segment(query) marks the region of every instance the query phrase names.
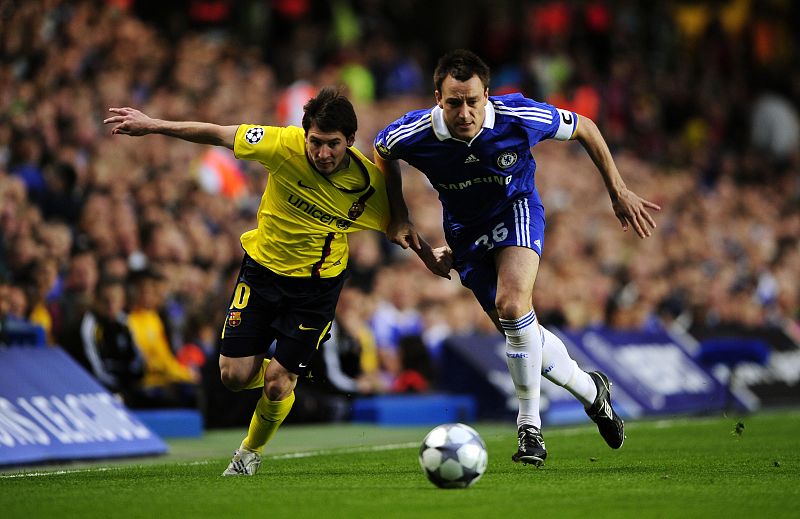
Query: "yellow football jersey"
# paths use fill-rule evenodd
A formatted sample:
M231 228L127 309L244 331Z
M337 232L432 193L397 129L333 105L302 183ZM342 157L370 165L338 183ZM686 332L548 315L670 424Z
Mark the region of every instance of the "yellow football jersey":
M336 277L347 267L349 253L346 233L368 229L385 232L389 219L389 207L383 175L377 167L355 148L348 148L349 166L326 177L316 170L306 155L304 130L298 127L275 127L243 124L239 126L234 143L234 153L237 158L258 161L269 171L269 177L258 211L258 227L241 235L241 243L246 252L256 261L277 274L294 277Z

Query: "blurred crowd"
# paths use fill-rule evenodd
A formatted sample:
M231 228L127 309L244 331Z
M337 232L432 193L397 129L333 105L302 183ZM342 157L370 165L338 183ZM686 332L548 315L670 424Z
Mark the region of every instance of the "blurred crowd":
M376 132L408 109L433 106L430 76L440 51L465 46L481 54L494 69L490 94L516 91L589 116L600 126L631 189L662 206L655 237L644 241L621 231L595 167L577 144L545 143L536 148L537 181L548 214L545 250L533 301L542 323L575 328L602 325L635 330L672 324L687 329L734 323L755 327L779 327L800 341L800 35L791 22L800 19L800 6L788 0L683 2L521 1L438 2L435 6L416 0L285 0L149 2L41 0L34 2L0 1L0 340L60 346L133 406L195 405L214 385L218 337L241 258L239 235L252 227L266 177L261 165L236 161L230 153L162 137L112 137L102 123L110 106L134 106L155 117L220 123L298 124L303 104L322 85L341 84L354 101L359 118L356 146L369 155ZM435 385L437 360L444 340L453 335L498 333L459 281L434 278L418 260L376 233L362 232L351 237L351 278L342 295L332 336L319 353L325 387L340 394L426 391ZM431 244L443 245L440 207L435 192L421 175L408 167L404 186L414 222Z

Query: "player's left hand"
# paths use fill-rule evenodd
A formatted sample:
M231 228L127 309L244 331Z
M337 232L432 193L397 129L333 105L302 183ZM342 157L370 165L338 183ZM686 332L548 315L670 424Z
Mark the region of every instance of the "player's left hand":
M446 275L442 275L450 280L449 272L452 268L453 264L453 253L449 246L443 246L432 249L432 253L435 261L439 269L445 272Z
M446 246L439 247L432 249L424 244L423 248L419 253L420 257L431 272L438 276L451 279L449 272L452 268L453 260L452 250Z
M651 236L651 230L656 229L656 224L654 220L647 210L648 208L659 212L662 208L656 204L642 198L627 189L622 190L617 198L612 200L612 204L615 215L619 220L625 233L631 225L639 237L643 238Z

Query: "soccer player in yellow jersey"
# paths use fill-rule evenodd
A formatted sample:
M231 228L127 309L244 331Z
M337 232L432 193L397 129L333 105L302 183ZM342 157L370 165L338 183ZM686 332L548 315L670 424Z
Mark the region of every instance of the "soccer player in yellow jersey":
M327 87L304 106L303 127L273 127L247 124L224 126L200 122L177 122L154 119L133 108L109 108L113 115L103 122L115 125L111 133L135 136L161 134L193 142L229 147L237 158L260 161L269 172L268 182L258 210L258 227L240 236L245 255L224 324L219 362L223 384L233 391L264 386L263 393L255 409L248 433L223 475L254 475L259 469L263 449L292 408L297 377L307 372L309 362L331 326L338 297L343 286L348 259L347 233L368 228L385 232L390 217L384 178L374 164L352 146L357 128L357 117L350 101L335 90ZM423 241L416 252L432 272L447 277L450 266ZM277 344L271 361L264 360L273 339Z

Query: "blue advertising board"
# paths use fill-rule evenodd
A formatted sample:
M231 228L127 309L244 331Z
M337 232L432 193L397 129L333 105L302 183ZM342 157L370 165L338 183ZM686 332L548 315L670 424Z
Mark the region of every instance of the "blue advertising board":
M482 419L502 420L517 416L517 402L515 390L509 375L505 359L505 347L503 337L498 334L470 334L453 336L444 341L438 368L439 376L438 384L443 390L451 393L472 395L476 401L478 417Z
M504 340L500 334L474 334L451 337L444 342L440 371L447 374L439 382L444 390L473 396L477 404L479 419L504 420L517 419L518 402L515 389L507 369ZM550 425L580 423L588 420L581 403L566 390L543 378L541 386L541 411L543 420ZM621 387L615 384L613 396L617 411L626 418L640 416L643 412L641 406ZM584 370L601 369L583 353L579 347L570 348L571 355Z
M726 387L706 369L698 364L677 339L664 331L626 331L598 327L572 331L556 329L551 330L561 337L570 351L580 350L592 363L604 372L642 407L643 414L651 415L701 413L723 408L728 399Z
M114 397L59 348L11 347L0 350L0 465L12 465L64 460L151 455L165 453L168 449L166 444L133 415Z
M707 369L696 362L678 338L663 331L619 331L600 327L571 331L548 327L561 338L580 367L586 371L599 370L607 374L614 384L612 394L616 410L625 418L653 415L703 413L721 409L735 396L728 395L726 387ZM478 416L482 419L510 419L516 417L518 406L515 391L506 366L504 340L499 334L452 337L444 343L441 369L447 374L440 380L444 390L473 395L478 405ZM541 408L543 420L549 424L581 423L587 419L582 405L563 388L543 379L541 389Z

